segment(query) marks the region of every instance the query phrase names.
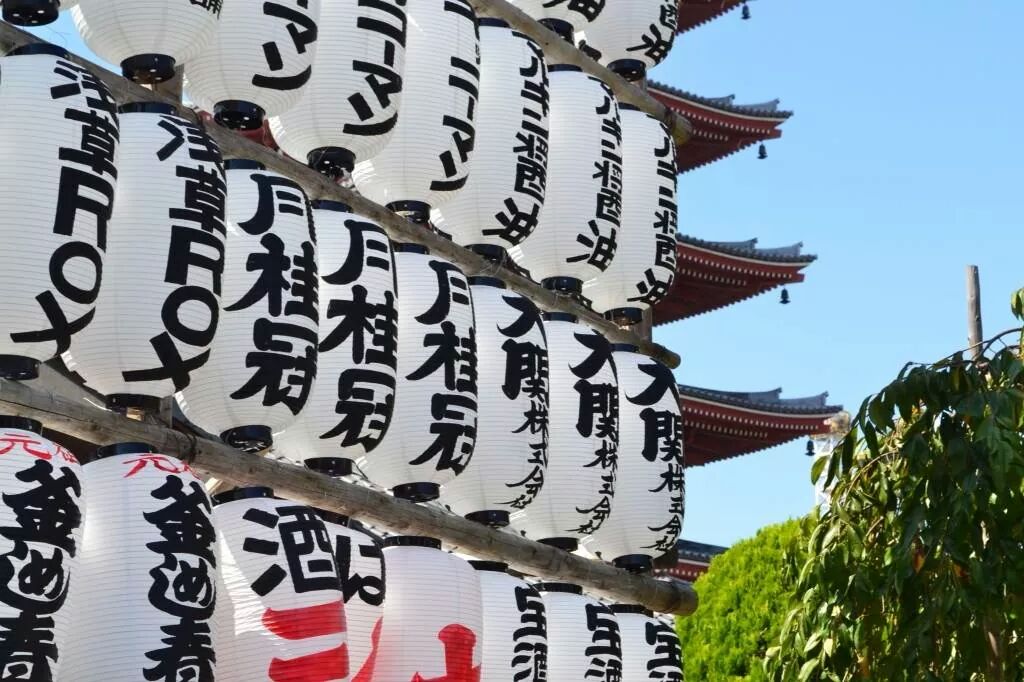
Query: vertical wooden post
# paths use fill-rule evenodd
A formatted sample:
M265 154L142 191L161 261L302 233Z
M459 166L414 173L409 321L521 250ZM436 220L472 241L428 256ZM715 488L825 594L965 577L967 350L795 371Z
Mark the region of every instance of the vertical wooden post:
M982 353L983 329L980 295L980 279L978 266L970 265L966 267L968 342L972 360L980 360Z

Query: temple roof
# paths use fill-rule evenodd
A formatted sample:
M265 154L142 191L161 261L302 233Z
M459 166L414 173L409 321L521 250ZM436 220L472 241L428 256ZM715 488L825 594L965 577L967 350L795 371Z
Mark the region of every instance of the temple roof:
M686 172L728 156L757 143L781 137L782 132L778 127L792 116L792 112L780 109L780 100L749 104L738 104L734 95L719 97L703 97L666 85L650 81L648 90L651 95L688 119L694 128L690 142L678 148L677 161L679 172Z
M702 543L680 539L677 543L680 558L694 559L707 561L714 557L727 551L727 547Z
M663 324L709 312L764 293L777 287L804 281L803 269L816 260L816 256L802 253L802 244L771 248L760 248L757 239L735 242L708 241L684 235L677 235L677 271L674 285L667 297L654 308L654 324Z
M735 9L743 4L744 0L680 0L678 12L678 32L682 33L693 29Z

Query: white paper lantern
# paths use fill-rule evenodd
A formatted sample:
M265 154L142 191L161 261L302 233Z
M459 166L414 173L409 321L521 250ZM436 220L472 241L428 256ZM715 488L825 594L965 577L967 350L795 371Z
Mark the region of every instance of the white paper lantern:
M46 361L67 350L72 336L90 324L100 286L109 220L114 199L118 137L117 107L106 86L90 72L72 63L63 49L51 45L39 44L22 47L0 60L0 200L0 235L5 261L0 278L0 376L12 379L35 378L39 361Z
M507 565L495 562L471 561L480 578L483 606L482 673L478 682L545 682L550 679L547 674L547 622L543 600L535 587L506 573Z
M228 190L226 251L221 315L209 362L194 372L192 382L177 397L185 416L209 433L218 434L229 444L247 450L260 450L271 444L271 434L289 426L307 403L317 371L318 320L318 281L316 243L311 207L303 190L298 184L251 161L233 160L225 163Z
M451 481L468 466L473 455L477 426L477 348L471 292L467 279L456 266L438 257L429 255L424 247L411 244L397 245L395 255L398 295L398 388L390 427L375 450L357 461L362 471L374 482L393 491L396 496L419 501L434 499L439 495L439 486Z
M608 86L574 66L556 65L551 67L550 149L548 171L548 192L539 226L523 244L510 252L520 265L529 270L533 279L551 288L579 293L582 284L609 268L616 253L622 208L622 139L618 105Z
M547 180L549 95L547 70L543 52L536 42L497 19L480 19L481 64L480 69L480 99L476 121L477 132L471 172L466 187L442 208L434 211L434 224L458 243L467 246L497 247L499 253L522 242L537 227L544 201Z
M219 545L223 591L218 601L217 626L218 682L288 681L314 679L330 682L347 682L350 671L345 610L328 531L315 510L289 501L274 499L269 488L244 488L217 496L214 517Z
M674 282L676 267L676 238L677 220L675 148L673 139L661 122L629 105L620 105L621 111L624 159L623 168L622 221L616 257L608 269L584 286L583 295L591 301L594 309L610 318L631 323L639 322L644 312L666 298Z
M619 432L618 389L610 346L603 336L576 321L574 316L564 313L546 313L545 320L550 366L549 459L544 486L532 503L523 510L512 515L512 525L531 538L570 551L575 551L579 540L600 528L611 511L615 489Z
M83 472L74 454L40 436L43 426L34 420L0 415L0 542L0 627L4 628L0 642L0 669L12 679L55 680L65 657L71 634L74 606L69 600L69 587L77 578L84 519Z
M384 541L384 555L387 574L387 595L372 682L403 682L474 681L480 678L483 634L482 598L479 579L474 569L465 561L441 550L439 540L419 537L390 537Z
M678 26L678 0L616 0L608 3L607 8L581 30L586 35L576 34L577 41L586 47L599 62L631 81L640 81L645 77L647 71L663 61L672 49Z
M320 35L310 83L301 99L289 110L270 120L270 127L276 142L289 156L306 161L314 168L334 176L353 169L355 162L367 159L381 151L390 139L397 122L402 90L405 59L406 25L405 0L330 0L323 5L320 21Z
M253 130L261 127L265 117L278 115L288 110L300 100L311 79L317 46L321 0L280 0L273 2L234 1L224 3L220 21L213 37L185 67L185 87L191 99L201 108L213 113L217 122L234 129Z
M511 4L515 5L538 21L539 21L569 42L573 42L573 36L576 31L582 31L604 11L606 3L611 4L608 0L510 0Z
M501 280L485 277L470 278L476 322L479 369L478 429L474 456L466 470L442 489L441 501L459 515L493 526L508 526L510 512L526 508L542 488L548 459L548 353L541 313L529 299L507 289Z
M634 346L617 345L613 354L619 385L619 463L614 502L611 513L601 528L583 542L589 551L621 568L640 573L651 570L653 558L663 555L674 547L681 529L683 506L682 422L677 384L670 369L655 360L639 354Z
M356 166L353 178L360 192L371 200L423 222L428 220L430 208L441 204L466 185L476 136L474 124L479 86L479 46L476 14L467 0L407 0L407 53L401 109L392 139L380 153Z
M379 642L386 591L385 582L385 567L382 545L374 538L355 527L358 523L338 514L320 511L333 546L345 606L351 679L355 682L370 682L374 679L375 651Z
M672 626L654 617L651 612L643 607L634 605L612 605L611 610L615 613L619 626L622 644L622 682L683 682L681 649L678 636Z
M388 236L378 224L355 215L343 204L324 201L314 203L314 215L319 237L320 307L319 355L316 381L307 404L295 422L275 438L275 450L296 461L325 457L356 459L373 450L385 435L391 421L396 389L398 318L394 261Z
M62 357L70 370L79 374L88 386L107 397L109 406L158 409L159 401L188 386L193 372L205 364L217 327L224 258L226 184L219 148L200 128L178 116L170 104L138 103L121 107L120 177L108 236L105 277L91 325L73 338L71 349Z
M619 682L622 678L622 646L618 623L610 608L583 594L580 586L564 583L542 583L537 586L542 595L548 622L548 679L553 681Z
M165 81L174 77L175 67L196 56L215 35L220 17L222 0L80 0L73 12L75 24L88 48L108 62L120 65L125 76L141 83L152 83Z
M38 26L48 24L57 20L59 11L72 8L77 4L78 0L9 0L0 3L3 8L3 20L9 23L20 26Z
M123 443L98 449L96 457L83 468L87 494L85 534L72 588L76 631L69 641L59 680L70 682L107 682L113 680L214 680L217 667L213 641L217 578L216 538L212 516L212 505L201 480L188 465L176 458L156 453L150 446L139 443Z

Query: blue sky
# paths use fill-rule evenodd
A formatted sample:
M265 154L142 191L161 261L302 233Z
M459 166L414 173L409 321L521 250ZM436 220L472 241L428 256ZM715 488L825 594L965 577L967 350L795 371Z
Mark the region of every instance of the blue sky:
M680 351L685 361L677 374L681 382L729 390L758 390L783 386L790 397L830 391L832 401L856 409L863 397L887 383L907 360L933 360L966 345L963 267L971 262L981 267L986 333L1015 326L1008 310L1009 293L1024 283L1021 205L1024 146L1018 129L1024 106L1019 70L1024 59L1019 27L1024 26L1024 3L1006 0L984 2L759 0L751 3L754 20L741 22L738 11L680 37L670 58L652 77L709 97L735 93L742 102L760 102L778 97L797 115L784 126L784 138L769 145L769 160L759 162L752 150L680 177L680 230L704 239L735 240L760 237L762 247L804 242L806 250L821 257L807 272L807 283L790 288L793 304L779 306L777 293L657 330L657 340ZM728 545L766 525L808 512L813 498L803 440L774 450L689 471L685 538ZM40 34L81 53L83 49L67 16Z

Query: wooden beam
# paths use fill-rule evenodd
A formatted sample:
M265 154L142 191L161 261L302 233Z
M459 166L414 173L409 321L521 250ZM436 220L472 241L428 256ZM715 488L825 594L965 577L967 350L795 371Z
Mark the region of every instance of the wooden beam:
M441 539L451 548L483 559L507 562L514 570L545 579L577 583L593 592L622 603L641 604L657 612L688 616L697 608L697 597L690 584L632 575L607 564L588 560L510 533L493 530L433 508L416 505L375 490L331 478L297 466L239 452L219 442L200 439L157 425L131 420L87 403L33 388L28 384L0 379L0 413L37 419L47 427L90 442L104 444L129 441L148 443L159 452L181 458L206 473L239 486L272 485L280 496L319 508L345 514L395 533L432 536Z
M646 354L673 368L680 364L680 357L671 350L643 339L627 329L622 329L583 305L567 297L548 290L530 279L507 268L494 265L455 243L410 222L353 191L342 187L304 165L245 138L228 129L214 125L205 129L218 144L225 158L247 158L263 163L268 169L281 173L299 183L313 199L328 199L348 204L357 213L379 223L394 241L419 243L459 266L467 276L484 275L499 277L505 281L509 288L529 298L544 310L571 313L615 343L635 344ZM73 55L72 60L92 71L105 82L118 102L135 101L155 101L179 105L174 99L151 91L89 61ZM5 51L22 45L44 41L10 24L0 21L0 45ZM202 124L190 110L184 110L183 114Z

